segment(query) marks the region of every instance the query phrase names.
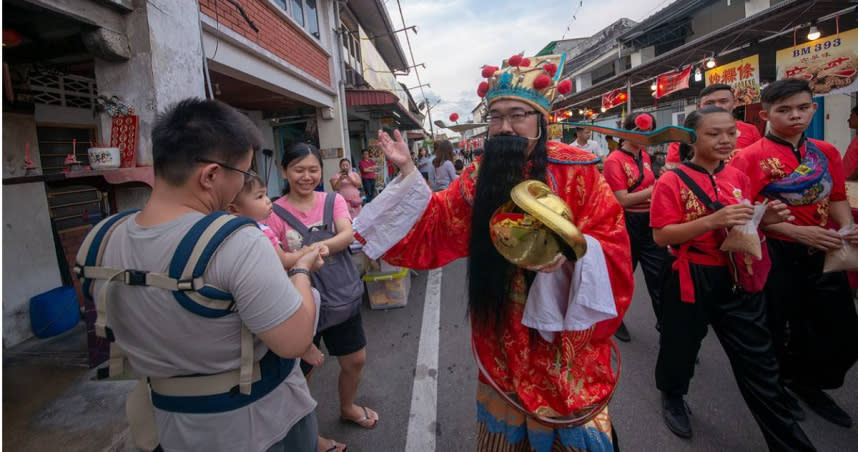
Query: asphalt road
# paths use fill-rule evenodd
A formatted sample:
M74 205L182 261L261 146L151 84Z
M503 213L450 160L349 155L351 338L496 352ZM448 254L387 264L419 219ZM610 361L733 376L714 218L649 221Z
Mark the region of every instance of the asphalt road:
M655 387L654 368L658 347L658 335L654 328L654 317L645 290L638 290L625 321L632 335L631 343L620 343L623 367L619 386L610 407L622 451L717 451L748 452L766 450L764 441L734 382L728 361L713 332L705 338L687 402L690 406L694 438L683 440L673 435L662 422L659 393ZM319 404L317 410L321 435L347 444L350 451L405 451L411 412L416 409L425 414L427 406L412 407L411 403L429 271L413 276L408 306L399 309L362 311L368 339L368 359L357 401L378 411L381 419L374 430L365 430L353 424L340 422L337 391L338 364L331 357L311 376L310 387ZM437 378L437 421L429 426L420 424L418 428L434 430L435 450L440 452L473 450L475 446L475 390L477 373L470 350L469 328L466 317L466 264L460 259L442 270L438 358L438 367L428 374ZM808 416L801 424L819 451L858 451L858 427L846 429L831 424L806 409ZM854 418L858 419L858 370L852 368L844 387L830 393ZM410 452L433 452L429 446L412 447ZM639 271L635 278L642 288L643 280Z

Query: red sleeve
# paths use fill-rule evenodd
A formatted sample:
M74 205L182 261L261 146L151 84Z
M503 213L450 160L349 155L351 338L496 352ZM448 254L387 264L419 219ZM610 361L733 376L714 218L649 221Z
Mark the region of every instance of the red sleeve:
M752 124L745 122L738 122L737 127L741 131L741 135L737 139L736 149L743 149L760 140L761 136L757 127Z
M668 163L681 163L679 151L680 143L676 142L669 143L667 155L665 161Z
M845 182L844 166L839 152L834 146L824 141L812 140L825 154L829 161L829 170L831 174L833 184L831 193L829 197L830 201L842 201L847 200Z
M607 158L603 166L603 173L607 184L613 192L617 191L628 190L627 178L625 173L619 160L615 158Z
M558 177L558 193L564 193L564 199L569 206L576 224L582 232L598 240L603 249L610 278L618 316L614 318L597 323L593 335L594 339L604 340L610 337L619 326L631 302L634 284L629 241L625 225L623 210L605 180L599 173L595 165L565 165L560 168L563 172L563 177Z
M653 228L659 229L672 224L677 224L682 222L684 218L683 213L683 208L679 194L680 182L678 176L671 172L666 172L655 184L651 198L650 225Z
M453 181L446 190L433 193L428 206L420 218L407 235L384 255L383 259L391 264L416 269L428 269L437 268L467 255L470 240L471 218L475 180L471 176L476 167L473 163L463 172L462 176Z
M749 181L745 197L750 200L759 200L759 195L763 188L769 183L767 175L763 173L758 162L756 161L754 147L742 151L738 153L730 160L729 165L735 168L747 176Z

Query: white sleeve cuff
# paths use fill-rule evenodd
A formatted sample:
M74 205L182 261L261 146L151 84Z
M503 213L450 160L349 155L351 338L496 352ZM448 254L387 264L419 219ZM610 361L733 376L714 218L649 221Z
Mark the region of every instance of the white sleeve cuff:
M379 195L363 207L360 213L353 221L355 231L365 240L363 251L370 259L377 259L405 237L421 217L429 203L432 193L426 184L420 172L415 170L407 176L400 175L390 182Z
M610 280L603 251L598 241L591 236L585 235L588 247L586 255L574 263L569 262L560 269L551 273L538 273L529 291L521 324L537 329L545 340L553 341L554 333L561 331L579 331L588 329L598 322L616 317L617 313L611 285L603 283Z

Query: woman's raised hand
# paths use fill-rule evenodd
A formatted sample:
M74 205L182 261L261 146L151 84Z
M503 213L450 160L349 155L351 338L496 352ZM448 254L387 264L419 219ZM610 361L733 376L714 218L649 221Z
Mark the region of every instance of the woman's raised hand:
M406 142L399 131L395 129L393 138L387 133L379 129L378 136L378 140L380 148L387 158L399 169L403 176L406 176L415 170L415 166L411 158L410 151Z

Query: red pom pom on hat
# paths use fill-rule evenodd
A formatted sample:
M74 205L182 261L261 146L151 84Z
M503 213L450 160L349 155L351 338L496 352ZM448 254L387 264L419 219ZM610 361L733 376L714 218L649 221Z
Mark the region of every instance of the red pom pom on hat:
M520 66L523 67L529 67L531 63L529 59L527 58L523 58L520 63Z
M517 67L520 66L523 58L521 55L516 54L508 58L508 64L511 66Z
M643 131L648 131L652 129L653 125L653 120L652 116L646 113L642 113L637 116L634 121L637 129Z
M543 65L543 69L552 77L556 74L557 68L556 64L551 63L547 63Z
M489 85L487 81L482 81L478 86L477 93L480 98L485 97L489 89Z
M459 119L459 115L456 113L452 113L449 117L450 121L455 122Z
M539 74L541 75L537 76L533 83L534 88L537 90L541 90L547 87L552 83L550 77L544 74Z
M489 65L483 67L482 70L481 74L483 78L487 78L492 77L495 72L499 70L499 68L495 66L491 66Z
M557 92L564 95L572 91L572 84L570 80L566 79L557 84Z

